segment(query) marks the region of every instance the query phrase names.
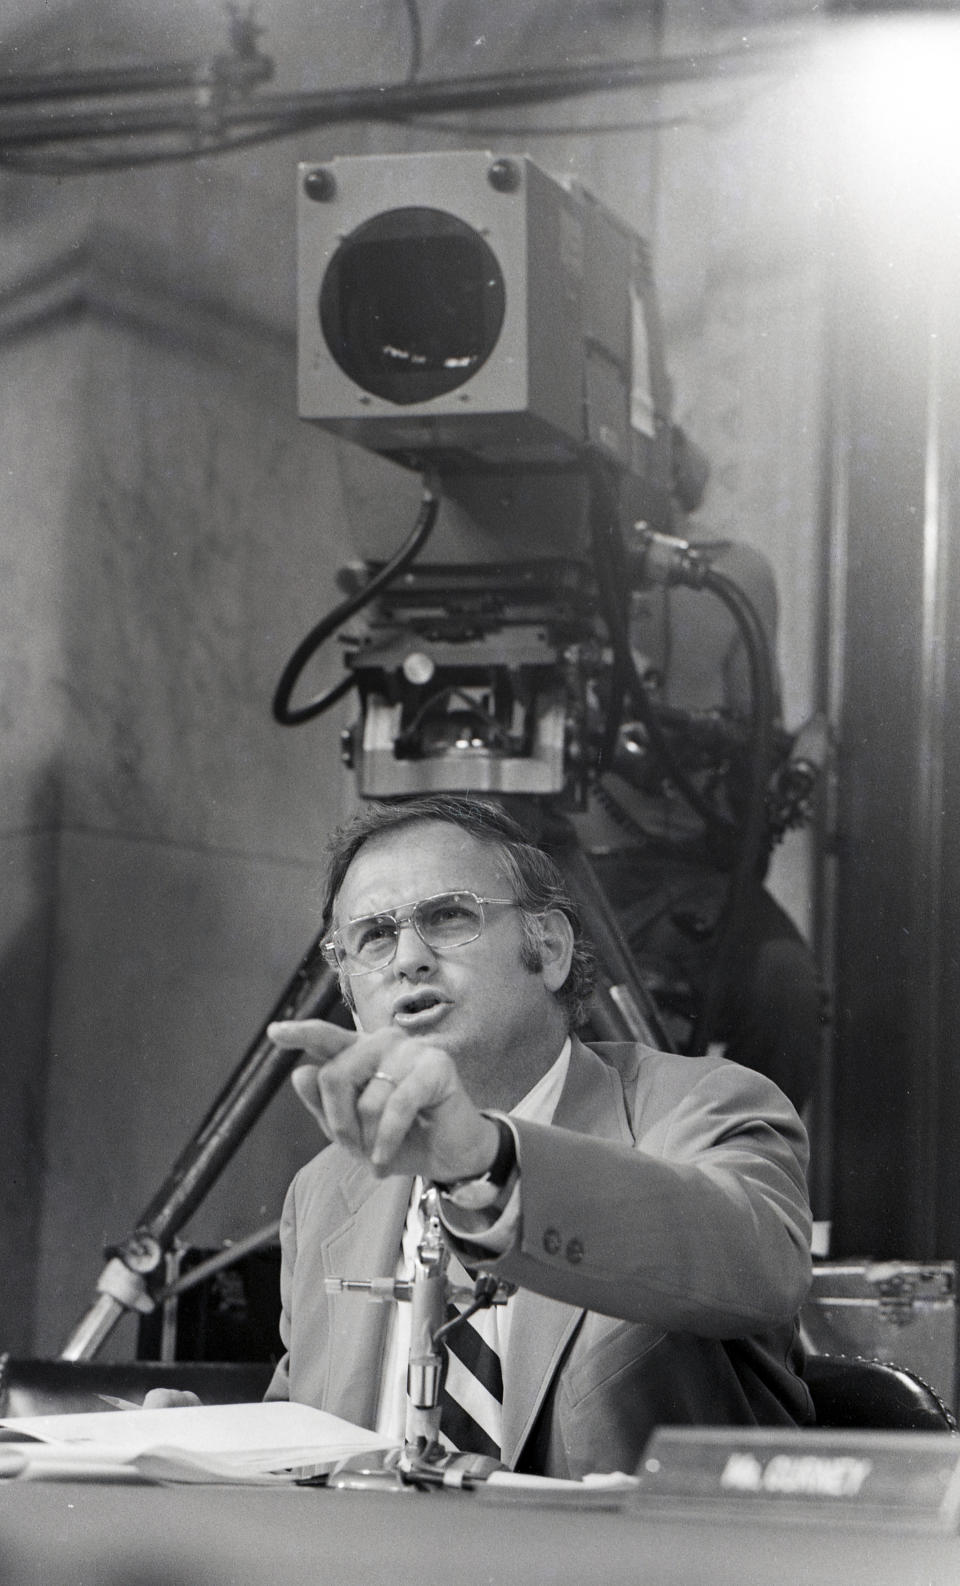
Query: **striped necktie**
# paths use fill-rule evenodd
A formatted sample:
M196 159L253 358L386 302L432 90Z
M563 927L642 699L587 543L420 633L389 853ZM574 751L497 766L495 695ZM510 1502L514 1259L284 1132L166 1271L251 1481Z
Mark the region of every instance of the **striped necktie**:
M498 1306L489 1306L479 1311L445 1335L446 1360L441 1399L440 1433L443 1442L459 1452L484 1454L500 1459L503 1385L498 1339ZM472 1288L473 1279L452 1252L447 1267L448 1280L457 1287ZM448 1319L462 1313L466 1305L448 1305Z

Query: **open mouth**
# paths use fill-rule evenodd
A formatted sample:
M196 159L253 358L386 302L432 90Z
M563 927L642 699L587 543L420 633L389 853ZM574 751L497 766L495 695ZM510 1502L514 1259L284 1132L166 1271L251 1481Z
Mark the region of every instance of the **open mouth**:
M424 989L398 1000L394 1008L394 1017L400 1024L428 1018L449 1005L432 990Z

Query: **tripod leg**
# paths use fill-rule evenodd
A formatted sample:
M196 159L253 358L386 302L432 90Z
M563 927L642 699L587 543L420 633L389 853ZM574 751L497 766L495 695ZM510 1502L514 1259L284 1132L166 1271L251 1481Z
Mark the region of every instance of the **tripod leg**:
M321 958L319 937L311 946L261 1030L125 1241L113 1250L99 1280L97 1297L75 1328L60 1354L63 1360L91 1359L126 1310L151 1311L155 1305L147 1283L162 1268L163 1260L176 1235L208 1191L296 1064L298 1053L277 1048L265 1035L271 1021L325 1015L333 1006L339 993L336 976Z

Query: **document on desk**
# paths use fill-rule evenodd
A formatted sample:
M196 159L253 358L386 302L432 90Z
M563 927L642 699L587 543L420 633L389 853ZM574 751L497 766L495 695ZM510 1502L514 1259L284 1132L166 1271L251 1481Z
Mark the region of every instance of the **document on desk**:
M321 1476L345 1458L393 1446L375 1433L310 1406L284 1401L148 1410L110 1411L0 1419L0 1477L204 1481L280 1484Z

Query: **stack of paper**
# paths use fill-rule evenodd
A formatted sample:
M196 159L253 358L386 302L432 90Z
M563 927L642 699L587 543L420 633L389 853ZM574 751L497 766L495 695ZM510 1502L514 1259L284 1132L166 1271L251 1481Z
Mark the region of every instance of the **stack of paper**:
M39 1478L254 1482L258 1484L287 1483L323 1474L348 1457L393 1446L377 1434L312 1407L286 1401L277 1402L18 1417L0 1421L0 1477Z

